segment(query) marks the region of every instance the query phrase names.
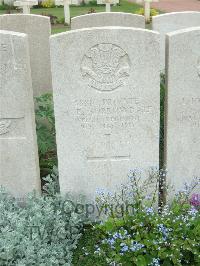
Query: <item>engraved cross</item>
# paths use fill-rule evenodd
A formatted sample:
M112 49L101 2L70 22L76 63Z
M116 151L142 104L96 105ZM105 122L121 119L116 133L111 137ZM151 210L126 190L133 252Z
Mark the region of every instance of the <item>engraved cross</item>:
M90 162L105 162L106 164L106 169L107 177L111 178L111 172L112 162L123 161L131 160L130 159L130 154L125 153L121 153L118 155L113 155L112 151L110 138L111 134L105 134L106 139L104 147L104 154L101 156L87 156L87 161Z

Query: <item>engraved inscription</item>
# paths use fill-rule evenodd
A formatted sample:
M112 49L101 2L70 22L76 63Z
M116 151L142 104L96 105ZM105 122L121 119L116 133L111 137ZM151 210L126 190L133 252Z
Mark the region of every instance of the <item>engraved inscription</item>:
M75 120L79 122L81 127L84 129L91 129L95 127L106 129L123 129L134 128L138 121L144 121L150 118L152 122L154 113L153 107L150 103L146 102L142 99L136 97L132 97L128 98L124 97L125 98L119 98L113 99L109 98L97 99L90 99L92 98L74 100L73 105Z
M7 44L1 43L0 44L0 51L7 51L8 47L7 49Z
M191 126L196 127L200 127L200 97L183 97L181 100L179 110L180 108L181 112L176 114L177 119L179 122L183 122L188 124Z
M0 120L0 135L3 135L9 132L10 131L11 121L12 120Z
M197 72L200 78L200 56L197 63Z
M83 76L88 82L89 86L97 90L106 92L112 91L124 85L129 75L130 69L130 62L128 54L124 50L118 46L113 44L107 43L101 43L103 44L98 44L90 48L88 52L84 56L82 60L81 67L81 72Z
M200 160L200 137L199 136L195 138L194 136L193 143L193 149L192 150L193 154L195 154L197 160Z

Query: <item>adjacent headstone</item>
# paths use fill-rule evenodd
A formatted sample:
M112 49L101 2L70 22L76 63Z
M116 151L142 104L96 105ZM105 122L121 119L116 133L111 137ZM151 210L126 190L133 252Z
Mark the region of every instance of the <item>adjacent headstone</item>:
M23 12L23 14L30 14L30 8L35 5L38 5L38 1L36 0L19 0L21 1L16 1L14 2L14 6L21 8L22 8Z
M51 70L50 65L50 56L49 39L51 31L50 19L48 17L35 15L25 15L21 14L13 15L15 14L9 15L4 15L0 16L0 30L7 30L19 32L28 34L29 43L30 59L31 65L32 83L34 96L39 96L45 93L52 91Z
M98 13L83 15L72 18L71 23L71 29L76 30L74 29L87 28L94 27L113 26L134 27L139 28L145 28L145 20L144 16L139 15L120 12L114 12L110 13L102 12L103 13Z
M105 12L106 11L107 12L111 12L111 4L115 5L119 4L119 0L97 0L97 4L100 5L101 5L105 4L106 8Z
M190 11L186 11L188 12L177 12L160 15L156 16L152 18L152 26L153 30L158 31L161 35L161 48L160 46L161 54L161 70L163 71L165 68L165 40L166 34L170 32L187 28L192 27L200 26L200 12Z
M200 96L200 27L177 31L167 34L167 51L168 55L167 60L167 99L166 132L166 145L165 149L166 153L166 165L168 172L168 177L175 186L176 190L182 189L185 182L190 183L194 177L200 177Z
M143 3L144 1L144 13L146 22L149 23L150 21L151 10L150 3L155 2L159 2L159 0L136 0L137 3Z
M3 186L16 197L23 197L29 192L33 190L40 191L39 165L38 160L38 156L36 140L36 132L34 112L33 96L31 82L30 63L28 49L28 37L24 34L6 31L0 31L0 185Z
M151 167L158 167L159 162L159 111L160 105L159 96L160 92L159 69L159 34L154 32L141 29L116 27L83 29L60 34L51 37L51 53L53 80L54 101L59 168L59 177L61 192L81 193L92 199L95 193L96 188L105 188L113 190L122 183L127 182L127 175L130 169L139 168L144 172Z

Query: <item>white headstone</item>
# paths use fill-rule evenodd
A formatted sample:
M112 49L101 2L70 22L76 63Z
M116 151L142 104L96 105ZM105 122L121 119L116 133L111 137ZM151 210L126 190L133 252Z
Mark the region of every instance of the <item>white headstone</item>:
M57 143L58 147L59 177L61 192L82 193L93 199L96 188L106 188L113 190L122 183L126 182L129 170L139 168L144 172L151 167L158 167L159 155L159 96L160 92L159 69L159 37L158 33L141 29L116 27L83 29L61 34L51 37L51 50L56 126Z
M185 12L177 12L159 15L152 18L152 26L153 30L158 31L161 35L161 70L163 71L165 67L165 40L166 34L170 32L187 28L192 27L200 26L200 12L191 11L187 11Z
M87 28L94 27L113 26L134 27L139 28L145 28L145 20L144 16L134 14L119 12L105 13L107 12L103 12L99 13L96 13L78 16L71 19L71 29L76 30L74 29Z
M23 14L30 14L30 8L35 5L38 5L38 0L19 0L21 1L16 1L14 2L14 6L18 7L23 9Z
M166 164L168 172L168 177L175 186L176 190L182 189L185 182L190 183L194 177L200 177L200 96L200 27L177 31L167 34L167 51L168 55L167 62L167 105L166 128Z
M150 22L151 9L150 4L150 3L155 2L159 2L159 0L136 0L137 3L143 3L144 1L144 13L146 22Z
M0 31L0 114L0 185L3 186L16 197L23 197L29 192L33 190L40 191L39 165L38 160L38 155L36 137L36 133L33 98L31 83L30 63L28 49L28 37L24 34L6 31Z
M14 31L28 34L29 42L29 46L31 65L32 83L34 96L39 96L44 93L51 92L52 90L51 72L50 61L50 56L49 39L51 31L50 19L48 17L35 15L26 15L20 14L14 15L4 15L0 16L0 29Z
M111 4L115 5L118 4L119 4L119 0L97 0L97 4L101 5L105 4L106 8L105 11L107 12L111 12Z

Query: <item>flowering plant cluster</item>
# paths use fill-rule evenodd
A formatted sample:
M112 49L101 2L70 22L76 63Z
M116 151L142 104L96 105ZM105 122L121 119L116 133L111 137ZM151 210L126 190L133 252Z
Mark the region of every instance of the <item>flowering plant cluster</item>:
M176 194L169 204L162 209L156 208L157 204L157 185L156 190L151 193L151 195L145 196L153 183L153 179L156 185L156 175L150 174L151 178L140 186L140 177L139 179L134 171L131 175L129 185L123 186L121 194L113 194L110 192L97 191L100 195L97 199L98 203L107 208L104 222L97 223L92 229L95 236L94 243L90 239L82 251L82 265L90 265L91 260L96 265L139 265L143 266L152 265L156 266L161 265L200 265L200 224L199 207L200 205L199 194L192 194L191 188L193 189L197 184L198 180L190 187L186 185L186 189ZM120 204L124 202L131 207L131 213L128 209L124 209L119 214L113 206L114 202Z

